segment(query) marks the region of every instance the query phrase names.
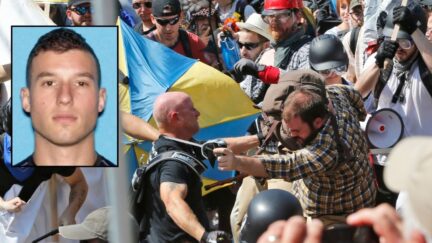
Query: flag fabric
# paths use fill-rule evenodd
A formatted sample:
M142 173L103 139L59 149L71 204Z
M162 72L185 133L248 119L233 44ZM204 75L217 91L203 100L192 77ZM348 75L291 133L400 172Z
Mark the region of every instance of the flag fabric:
M226 75L211 67L197 60L186 57L177 53L161 44L143 37L137 33L126 24L120 20L119 55L120 68L129 78L129 85L130 107L132 113L154 125L155 123L152 117L153 111L153 105L156 97L163 93L173 91L181 91L190 95L195 107L201 114L199 118L200 130L195 139L203 140L244 135L249 126L257 116L260 110L253 108L253 103L245 94L236 82ZM213 169L207 161L208 169L203 175L203 185L211 184L216 181L230 178L234 176L234 172L222 172L218 170L216 164ZM150 147L149 143L132 143L124 150L126 154L135 155L134 161L143 162L140 158L147 158L142 155L142 151L147 151ZM129 150L134 148L139 152L133 152Z

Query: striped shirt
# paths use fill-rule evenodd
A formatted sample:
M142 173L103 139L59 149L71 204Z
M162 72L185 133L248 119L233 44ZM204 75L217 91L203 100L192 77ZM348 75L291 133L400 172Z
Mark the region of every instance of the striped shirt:
M338 126L340 139L350 148L350 159L346 161L340 161L331 119L328 119L315 138L308 144L304 148L285 155L267 155L259 156L271 178L282 178L288 181L293 181L293 190L302 205L306 216L338 215L347 214L356 211L361 208L374 206L376 189L374 183L373 172L368 160L368 146L363 132L360 127L359 120L364 120L366 115L362 99L359 93L350 86L338 85L331 85L326 87L328 96L334 108Z

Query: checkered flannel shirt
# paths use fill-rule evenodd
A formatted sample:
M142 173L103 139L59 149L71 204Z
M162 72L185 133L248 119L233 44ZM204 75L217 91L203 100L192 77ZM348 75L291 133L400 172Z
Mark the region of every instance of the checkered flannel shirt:
M376 189L374 183L373 172L368 160L368 146L363 132L360 127L359 120L365 120L366 112L360 94L351 87L343 85L332 85L327 87L327 93L334 107L340 138L350 149L351 157L350 161L340 161L334 134L334 129L329 118L316 137L302 149L286 155L265 155L259 156L271 178L282 178L288 181L293 181L293 190L300 201L307 216L338 215L351 213L361 208L374 206Z

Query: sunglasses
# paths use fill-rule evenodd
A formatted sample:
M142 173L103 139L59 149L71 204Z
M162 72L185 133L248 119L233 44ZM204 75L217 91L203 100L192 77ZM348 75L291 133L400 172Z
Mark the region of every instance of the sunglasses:
M81 16L92 12L92 10L90 6L77 6L73 8L71 8L71 11L73 11L77 13L77 14Z
M328 76L332 73L335 73L340 76L344 74L345 73L347 69L347 65L342 65L344 66L341 66L334 68L323 70L318 70L317 72L322 75L327 76Z
M262 42L254 43L242 43L238 41L239 49L242 49L244 47L248 50L252 50L258 47L261 43Z
M287 18L291 17L292 13L292 10L281 10L274 13L275 14L267 15L262 15L262 18L265 23L270 24L271 19L275 18L275 21L279 22L283 19L287 19Z
M174 25L179 21L180 17L178 15L177 17L169 19L165 19L155 18L156 22L161 25L164 26L168 25L166 24Z
M146 8L152 8L152 2L136 2L132 4L132 6L134 9L138 9L142 7L143 5Z

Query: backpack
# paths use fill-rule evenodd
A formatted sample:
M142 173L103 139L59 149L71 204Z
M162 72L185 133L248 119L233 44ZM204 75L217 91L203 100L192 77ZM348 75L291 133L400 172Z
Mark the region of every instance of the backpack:
M328 110L330 115L330 121L334 131L334 136L337 146L337 151L342 162L352 159L349 146L343 142L338 132L339 131L339 127L337 123L335 112L332 105L327 96L327 93L324 82L319 74L310 70L296 70L282 73L278 83L270 86L264 98L262 109L263 122L261 128L262 134L266 134L256 154L262 153L266 149L265 147L272 141L280 142L284 147L291 151L297 150L303 147L287 134L284 131L282 125L282 116L283 106L286 99L293 91L301 87L309 90L320 95L328 106Z
M262 105L262 121L258 130L263 134L266 134L261 143L257 154L262 153L270 142L280 142L287 148L291 150L296 150L300 147L296 142L288 137L282 130L282 114L284 102L290 93L291 93L299 87L304 87L318 93L327 99L326 96L325 85L318 73L308 70L296 70L282 73L278 83L270 85L265 95ZM322 83L315 82L317 81Z
M131 205L132 214L139 223L140 221L140 228L143 229L146 223L147 219L145 213L144 197L146 193L146 177L161 164L166 161L177 163L181 163L185 165L191 169L199 178L202 172L203 173L206 167L203 163L192 156L184 152L174 150L170 151L163 152L159 154L153 158L146 164L136 170L136 177L133 179L132 186L135 190L131 199Z

